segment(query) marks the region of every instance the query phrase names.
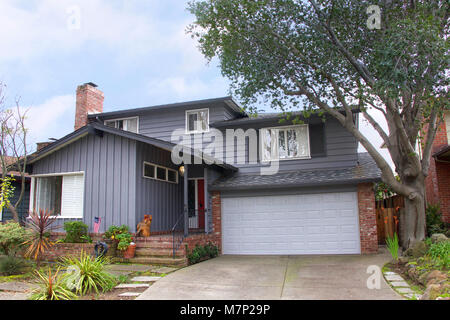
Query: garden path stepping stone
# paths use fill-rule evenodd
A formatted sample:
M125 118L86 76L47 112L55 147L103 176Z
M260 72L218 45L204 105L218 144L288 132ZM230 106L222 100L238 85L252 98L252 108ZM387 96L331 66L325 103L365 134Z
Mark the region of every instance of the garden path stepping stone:
M404 281L404 279L400 276L396 274L394 275L386 275L386 279L389 281Z
M150 270L152 266L146 265L142 265L124 264L111 264L113 265L108 265L104 268L106 268L106 270L120 271L139 272L143 272L150 271Z
M134 272L129 271L111 270L107 270L107 272L115 276L125 275L129 275Z
M147 284L142 283L138 284L120 284L114 288L118 289L124 289L141 288L147 288L151 285Z
M391 284L393 287L408 287L409 289L409 285L404 281L392 281Z
M406 294L415 294L415 292L409 288L396 288L396 289L399 293Z
M163 274L167 274L172 272L178 270L178 268L166 267L158 267L151 270L151 271L155 273Z
M136 282L155 282L161 279L161 277L153 276L139 276L132 278L131 281Z
M127 292L119 294L119 296L124 297L136 297L141 295L141 293L133 292Z

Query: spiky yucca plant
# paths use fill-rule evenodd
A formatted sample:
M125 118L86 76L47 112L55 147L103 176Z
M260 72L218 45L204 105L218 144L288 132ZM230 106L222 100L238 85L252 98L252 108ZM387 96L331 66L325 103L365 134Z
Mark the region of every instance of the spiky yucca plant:
M77 295L71 291L66 287L66 282L64 276L58 276L59 271L59 267L53 275L50 267L47 274L42 273L38 271L35 272L35 276L37 281L38 288L34 289L31 296L30 300L73 300L78 299Z
M25 241L24 243L27 247L25 252L25 256L33 258L36 261L38 269L40 266L41 256L54 244L49 237L49 232L53 229L52 225L56 220L52 214L52 211L40 209L38 214L34 211L30 213L28 219L27 217L26 226L32 231L32 235L29 240Z
M94 290L97 294L100 290L103 292L111 290L117 282L116 278L111 274L105 271L105 263L108 261L103 258L95 258L83 251L82 251L79 257L68 256L61 258L60 264L64 267L69 269L76 270L77 275L70 275L70 286L72 286L78 294L85 294Z

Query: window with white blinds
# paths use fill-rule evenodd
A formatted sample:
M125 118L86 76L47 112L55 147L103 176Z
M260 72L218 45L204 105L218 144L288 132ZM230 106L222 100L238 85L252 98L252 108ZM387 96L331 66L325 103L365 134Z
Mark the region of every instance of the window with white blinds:
M61 202L61 217L72 217L81 218L83 215L83 206L84 184L84 175L69 175L63 177L62 185Z
M77 173L75 174L53 175L39 176L33 177L33 181L31 189L32 198L31 199L31 209L37 212L41 210L51 211L53 215L59 215L66 218L83 218L84 182L84 173Z
M263 161L283 160L294 159L306 159L310 158L309 131L308 125L295 125L295 126L264 128L260 130L261 148L261 156Z

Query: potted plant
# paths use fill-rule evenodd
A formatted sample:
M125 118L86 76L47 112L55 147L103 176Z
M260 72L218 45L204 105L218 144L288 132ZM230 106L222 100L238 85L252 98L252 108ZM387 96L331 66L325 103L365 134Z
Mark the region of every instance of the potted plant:
M116 256L119 241L118 237L120 234L129 233L129 229L128 226L124 225L121 226L111 225L108 229L104 234L103 237L109 248L107 256L108 255L112 256Z
M135 251L136 245L133 241L132 235L128 232L127 232L122 233L117 235L118 242L117 249L123 252L123 257L127 259L133 258L135 254Z

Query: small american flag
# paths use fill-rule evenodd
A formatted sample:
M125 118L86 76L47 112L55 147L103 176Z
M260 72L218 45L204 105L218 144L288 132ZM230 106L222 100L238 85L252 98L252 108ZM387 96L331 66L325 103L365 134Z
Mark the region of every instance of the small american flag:
M94 233L98 233L101 221L101 218L99 217L94 217Z

